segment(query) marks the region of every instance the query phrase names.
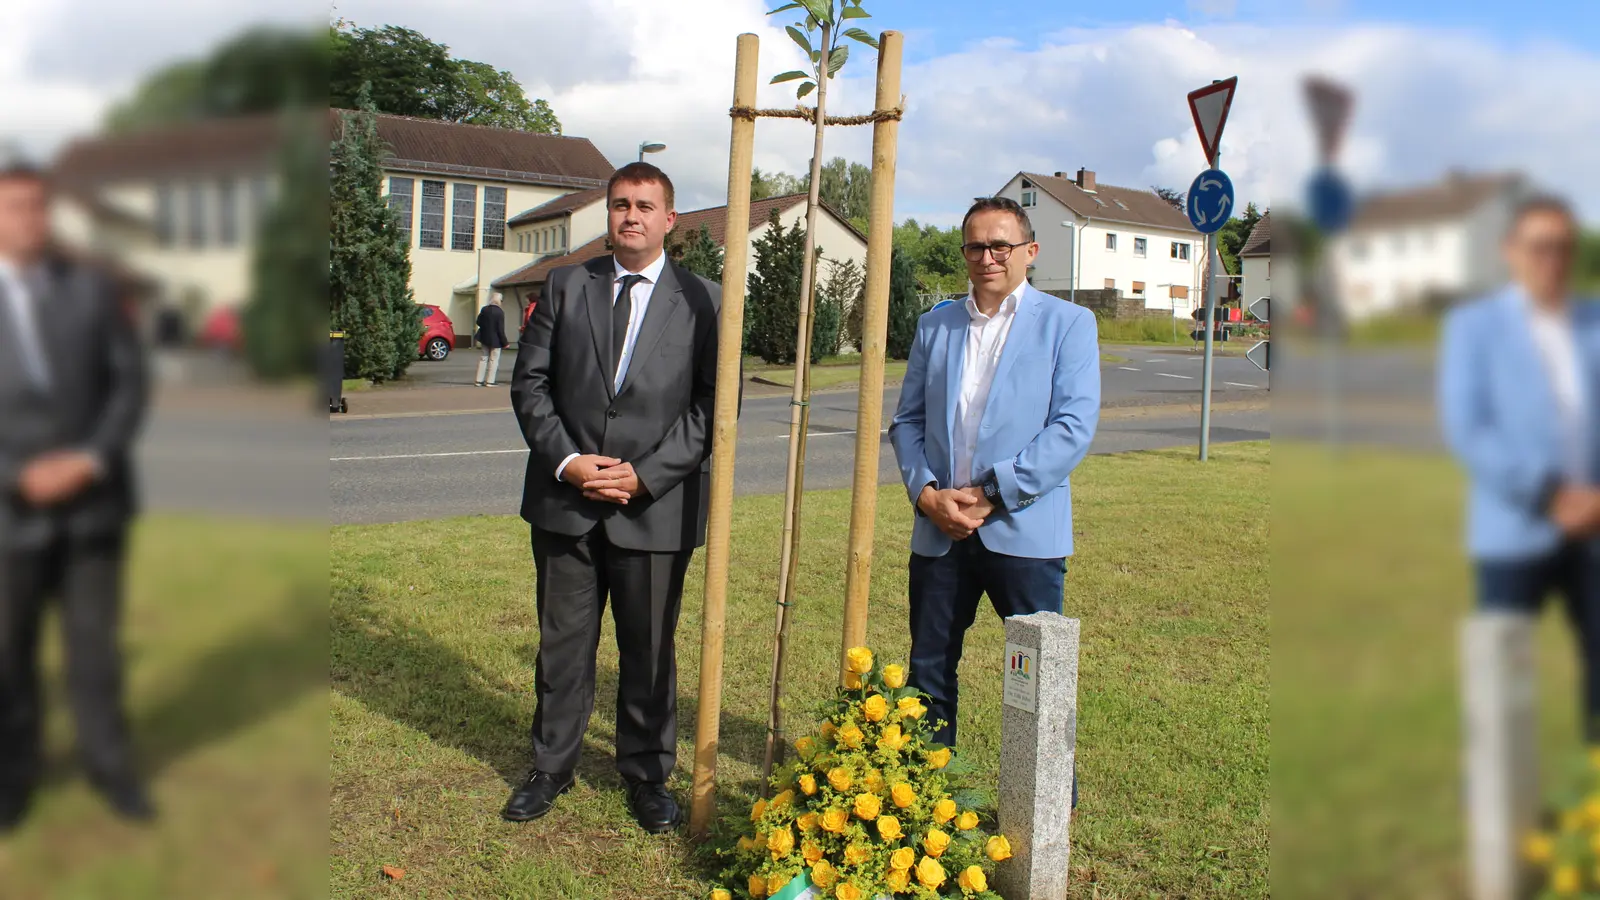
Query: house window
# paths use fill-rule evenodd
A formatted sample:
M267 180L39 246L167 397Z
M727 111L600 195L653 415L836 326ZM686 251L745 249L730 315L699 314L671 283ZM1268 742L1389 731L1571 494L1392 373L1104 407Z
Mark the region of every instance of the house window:
M420 219L420 247L442 250L444 235L446 182L425 180L422 183Z
M192 248L204 247L206 234L205 196L201 183L195 182L187 185L187 201L185 229L186 245Z
M1134 281L1132 284L1132 295L1137 298L1141 299L1145 297L1145 283L1140 281Z
M406 244L409 248L412 238L412 212L414 196L414 180L410 178L391 177L388 204L396 219L397 224L404 235Z
M1134 239L1133 250L1134 256L1142 258L1147 256L1147 238L1137 237Z
M258 225L266 220L271 200L271 187L267 176L259 175L252 179L251 188L253 215L253 221Z
M1107 233L1105 242L1106 250L1114 252L1117 248L1117 235L1114 233Z
M507 191L501 187L486 187L484 191L483 219L482 224L482 249L503 250L505 245L505 236L506 218L505 214Z
M567 248L567 226L563 223L559 228L559 232L560 248L564 250Z
M218 235L221 246L234 247L239 243L238 208L238 194L236 182L231 178L224 177L218 181Z
M1037 206L1036 191L1032 190L1024 190L1021 195L1021 205L1025 208L1033 208Z
M1104 280L1104 288L1108 290L1115 290L1115 278L1108 278Z
M1190 245L1186 242L1171 242L1171 258L1177 260L1185 261L1189 260Z
M458 183L454 185L454 198L452 224L452 250L474 250L476 225L477 199L477 185Z
M165 183L156 185L156 200L155 227L159 244L163 247L172 247L176 241L175 204L172 185Z

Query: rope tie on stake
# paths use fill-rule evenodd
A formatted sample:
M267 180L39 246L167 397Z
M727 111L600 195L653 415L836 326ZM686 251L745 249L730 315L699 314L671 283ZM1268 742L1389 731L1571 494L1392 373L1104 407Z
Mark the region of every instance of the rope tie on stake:
M751 120L761 117L801 119L815 124L816 110L810 107L799 106L789 109L760 109L743 106L733 106L729 110L730 117ZM876 110L870 114L851 116L825 116L823 124L847 126L870 124L886 121L900 121L904 114L904 97L900 106L890 109Z

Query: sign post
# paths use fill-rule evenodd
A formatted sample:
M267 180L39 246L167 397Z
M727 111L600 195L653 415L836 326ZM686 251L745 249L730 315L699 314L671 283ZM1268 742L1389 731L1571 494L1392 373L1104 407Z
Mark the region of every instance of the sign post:
M1220 168L1220 141L1237 85L1236 75L1191 92L1186 96L1208 166L1191 185L1186 210L1192 225L1206 236L1206 260L1208 269L1217 264L1217 231L1228 221L1233 205L1233 185ZM1199 447L1199 460L1208 460L1213 365L1216 294L1216 276L1223 273L1209 271L1204 283L1205 299L1204 350Z
M1316 135L1320 166L1306 184L1308 208L1313 222L1326 239L1348 228L1354 212L1353 193L1348 182L1335 165L1353 107L1353 92L1329 79L1311 76L1303 81L1304 94ZM1338 447L1339 316L1337 288L1324 241L1312 268L1318 297L1317 320L1323 343L1326 430L1329 444Z

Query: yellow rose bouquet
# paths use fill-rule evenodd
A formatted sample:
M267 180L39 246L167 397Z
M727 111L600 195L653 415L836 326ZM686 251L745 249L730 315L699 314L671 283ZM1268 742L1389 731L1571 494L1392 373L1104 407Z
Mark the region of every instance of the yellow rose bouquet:
M1543 828L1524 837L1521 849L1525 861L1541 872L1539 879L1541 889L1535 896L1540 900L1593 897L1600 894L1600 747L1589 749L1587 757Z
M908 671L901 665L883 665L867 647L848 650L845 685L825 704L818 724L797 741L789 762L774 771L772 801L757 801L724 817L713 847L726 864L711 895L716 900L788 900L811 887L816 897L837 900L908 898L915 900L1001 900L992 886L995 865L1012 855L1006 837L987 831L978 809L982 797L960 784L969 771L950 750L930 739L939 724L929 719L926 697L908 685Z

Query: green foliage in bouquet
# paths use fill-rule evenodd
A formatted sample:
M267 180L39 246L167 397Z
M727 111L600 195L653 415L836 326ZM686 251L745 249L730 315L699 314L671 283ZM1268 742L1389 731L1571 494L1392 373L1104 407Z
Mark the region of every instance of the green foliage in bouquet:
M873 900L882 896L923 900L1001 900L988 886L996 863L1012 855L1006 838L986 832L972 802L980 795L959 789L963 770L950 749L930 740L938 724L927 720L925 697L907 685L907 671L900 665L881 665L867 647L849 649L846 683L826 705L816 732L794 741L794 760L775 771L771 783L778 793L769 801L757 801L747 815L727 818L718 832L716 851L726 864L710 900L760 900L777 895L803 874L822 896L839 900Z

